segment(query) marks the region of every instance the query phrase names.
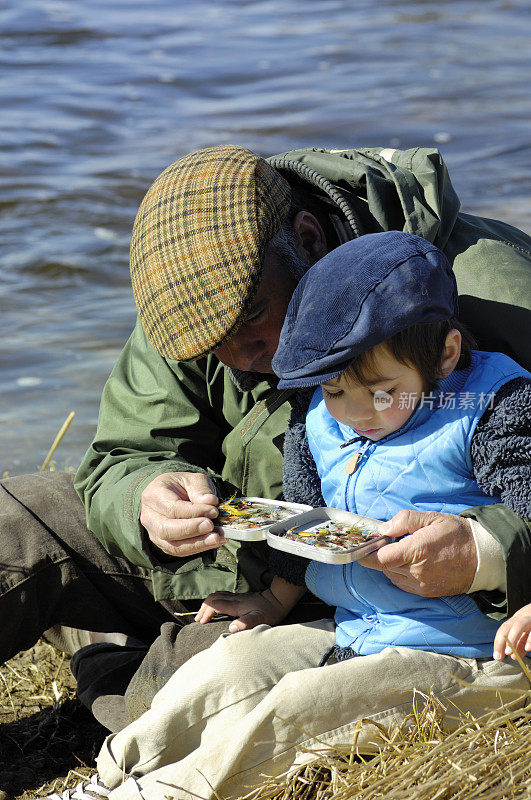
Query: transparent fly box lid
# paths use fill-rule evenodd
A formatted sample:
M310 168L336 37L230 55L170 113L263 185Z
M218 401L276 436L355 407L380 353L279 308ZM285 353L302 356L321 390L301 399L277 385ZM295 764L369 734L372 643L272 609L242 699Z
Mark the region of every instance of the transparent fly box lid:
M215 530L220 533L226 538L242 541L258 541L266 539L266 534L270 526L277 523L284 522L312 508L311 506L302 504L257 497L237 497L219 504L219 515L215 522Z
M334 564L343 564L358 560L373 552L394 539L380 535L378 531L381 521L342 510L324 507L310 509L296 517L270 525L266 538L269 545L274 548L313 560Z

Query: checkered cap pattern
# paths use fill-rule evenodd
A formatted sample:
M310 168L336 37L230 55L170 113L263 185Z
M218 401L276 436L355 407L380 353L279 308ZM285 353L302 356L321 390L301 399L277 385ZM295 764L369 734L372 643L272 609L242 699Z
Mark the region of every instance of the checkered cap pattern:
M130 256L131 276L135 300L142 325L151 344L163 357L181 360L195 359L211 351L233 335L243 320L259 285L266 245L280 228L289 211L291 192L288 182L263 159L246 149L230 145L199 150L173 163L157 178L142 201L133 228Z

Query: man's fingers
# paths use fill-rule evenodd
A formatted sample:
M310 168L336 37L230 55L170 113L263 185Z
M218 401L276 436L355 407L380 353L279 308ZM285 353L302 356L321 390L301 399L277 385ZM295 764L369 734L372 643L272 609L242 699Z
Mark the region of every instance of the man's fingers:
M168 555L178 558L197 555L207 550L213 549L218 547L226 542L224 538L215 533L204 536L196 537L184 539L174 543L163 540L152 539L153 543L160 549Z
M176 557L183 557L197 554L203 551L217 547L225 543L226 539L213 530L212 520L208 519L176 520L166 518L148 508L143 508L140 517L140 521L148 533L149 537L153 544L167 554Z
M150 496L143 501L142 508L146 507L163 516L169 519L192 519L202 517L206 517L214 519L218 516L217 509L210 503L194 503L177 499L170 489L163 488L155 495Z
M207 475L199 473L164 473L153 480L142 493L140 521L154 545L167 554L177 558L194 555L219 546L227 540L214 530L214 519L218 516L217 505L218 501L212 484Z
M213 484L207 475L200 473L186 473L183 482L187 491L189 501L193 504L204 504L217 506L219 501Z
M154 486L147 487L142 496L142 507L148 507L159 514L172 519L191 519L195 517L206 517L213 518L217 517L217 498L212 494L201 495L201 500L192 502L187 498L182 497L182 486L179 487L181 491L177 492L178 484L173 485L164 483L160 483Z
M402 510L395 515L391 520L379 526L379 532L388 537L397 537L399 541L386 543L379 549L360 560L360 564L370 568L388 572L403 570L408 573L417 553L414 540L407 535L415 532L441 519L436 512L429 512ZM400 584L396 583L401 588L406 588Z
M393 536L400 537L412 533L425 527L440 518L437 512L410 510L401 510L388 521L379 526L379 532L388 536Z
M141 508L140 520L141 524L145 527L149 535L152 540L157 539L168 542L176 542L188 538L209 535L214 529L214 522L210 519L200 516L189 519L185 518L176 519L168 517L155 511L149 507L145 506Z
M361 565L382 571L389 570L387 571L395 570L409 564L411 560L410 543L408 539L403 539L397 542L392 542L384 545L374 552L359 561Z
M381 571L382 567L380 562L377 556L377 552L373 552L362 559L359 559L359 562L362 566Z
M468 520L455 515L432 512L402 510L390 522L380 526L379 531L400 537L396 542L387 544L360 562L365 566L383 571L395 585L402 589L424 597L437 597L465 593L472 583L477 565L477 557L473 534Z

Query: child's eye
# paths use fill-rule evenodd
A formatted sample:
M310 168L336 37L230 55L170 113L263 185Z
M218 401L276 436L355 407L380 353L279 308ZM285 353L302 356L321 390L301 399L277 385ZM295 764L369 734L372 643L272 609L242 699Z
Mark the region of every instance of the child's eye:
M321 387L323 392L324 396L329 399L332 399L340 397L343 393L343 390L340 390L334 393L329 392L325 387Z
M396 387L393 387L386 390L380 389L373 390L369 389L370 394L373 396L378 392L378 393L382 393L383 392L389 395L393 395L396 391Z

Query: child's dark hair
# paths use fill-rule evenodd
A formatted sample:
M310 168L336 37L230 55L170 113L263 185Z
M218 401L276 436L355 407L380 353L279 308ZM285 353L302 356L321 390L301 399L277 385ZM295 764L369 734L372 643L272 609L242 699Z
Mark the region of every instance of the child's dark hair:
M465 326L456 319L456 317L445 321L415 324L396 334L384 343L397 361L412 366L417 369L423 380L425 393L434 390L442 376L441 371L446 338L451 329L457 329L462 335L461 353L455 369L464 369L471 364L471 351L475 346L474 339ZM373 348L361 354L352 362L344 373L347 379L351 378L362 384L379 377L375 365L375 349Z

